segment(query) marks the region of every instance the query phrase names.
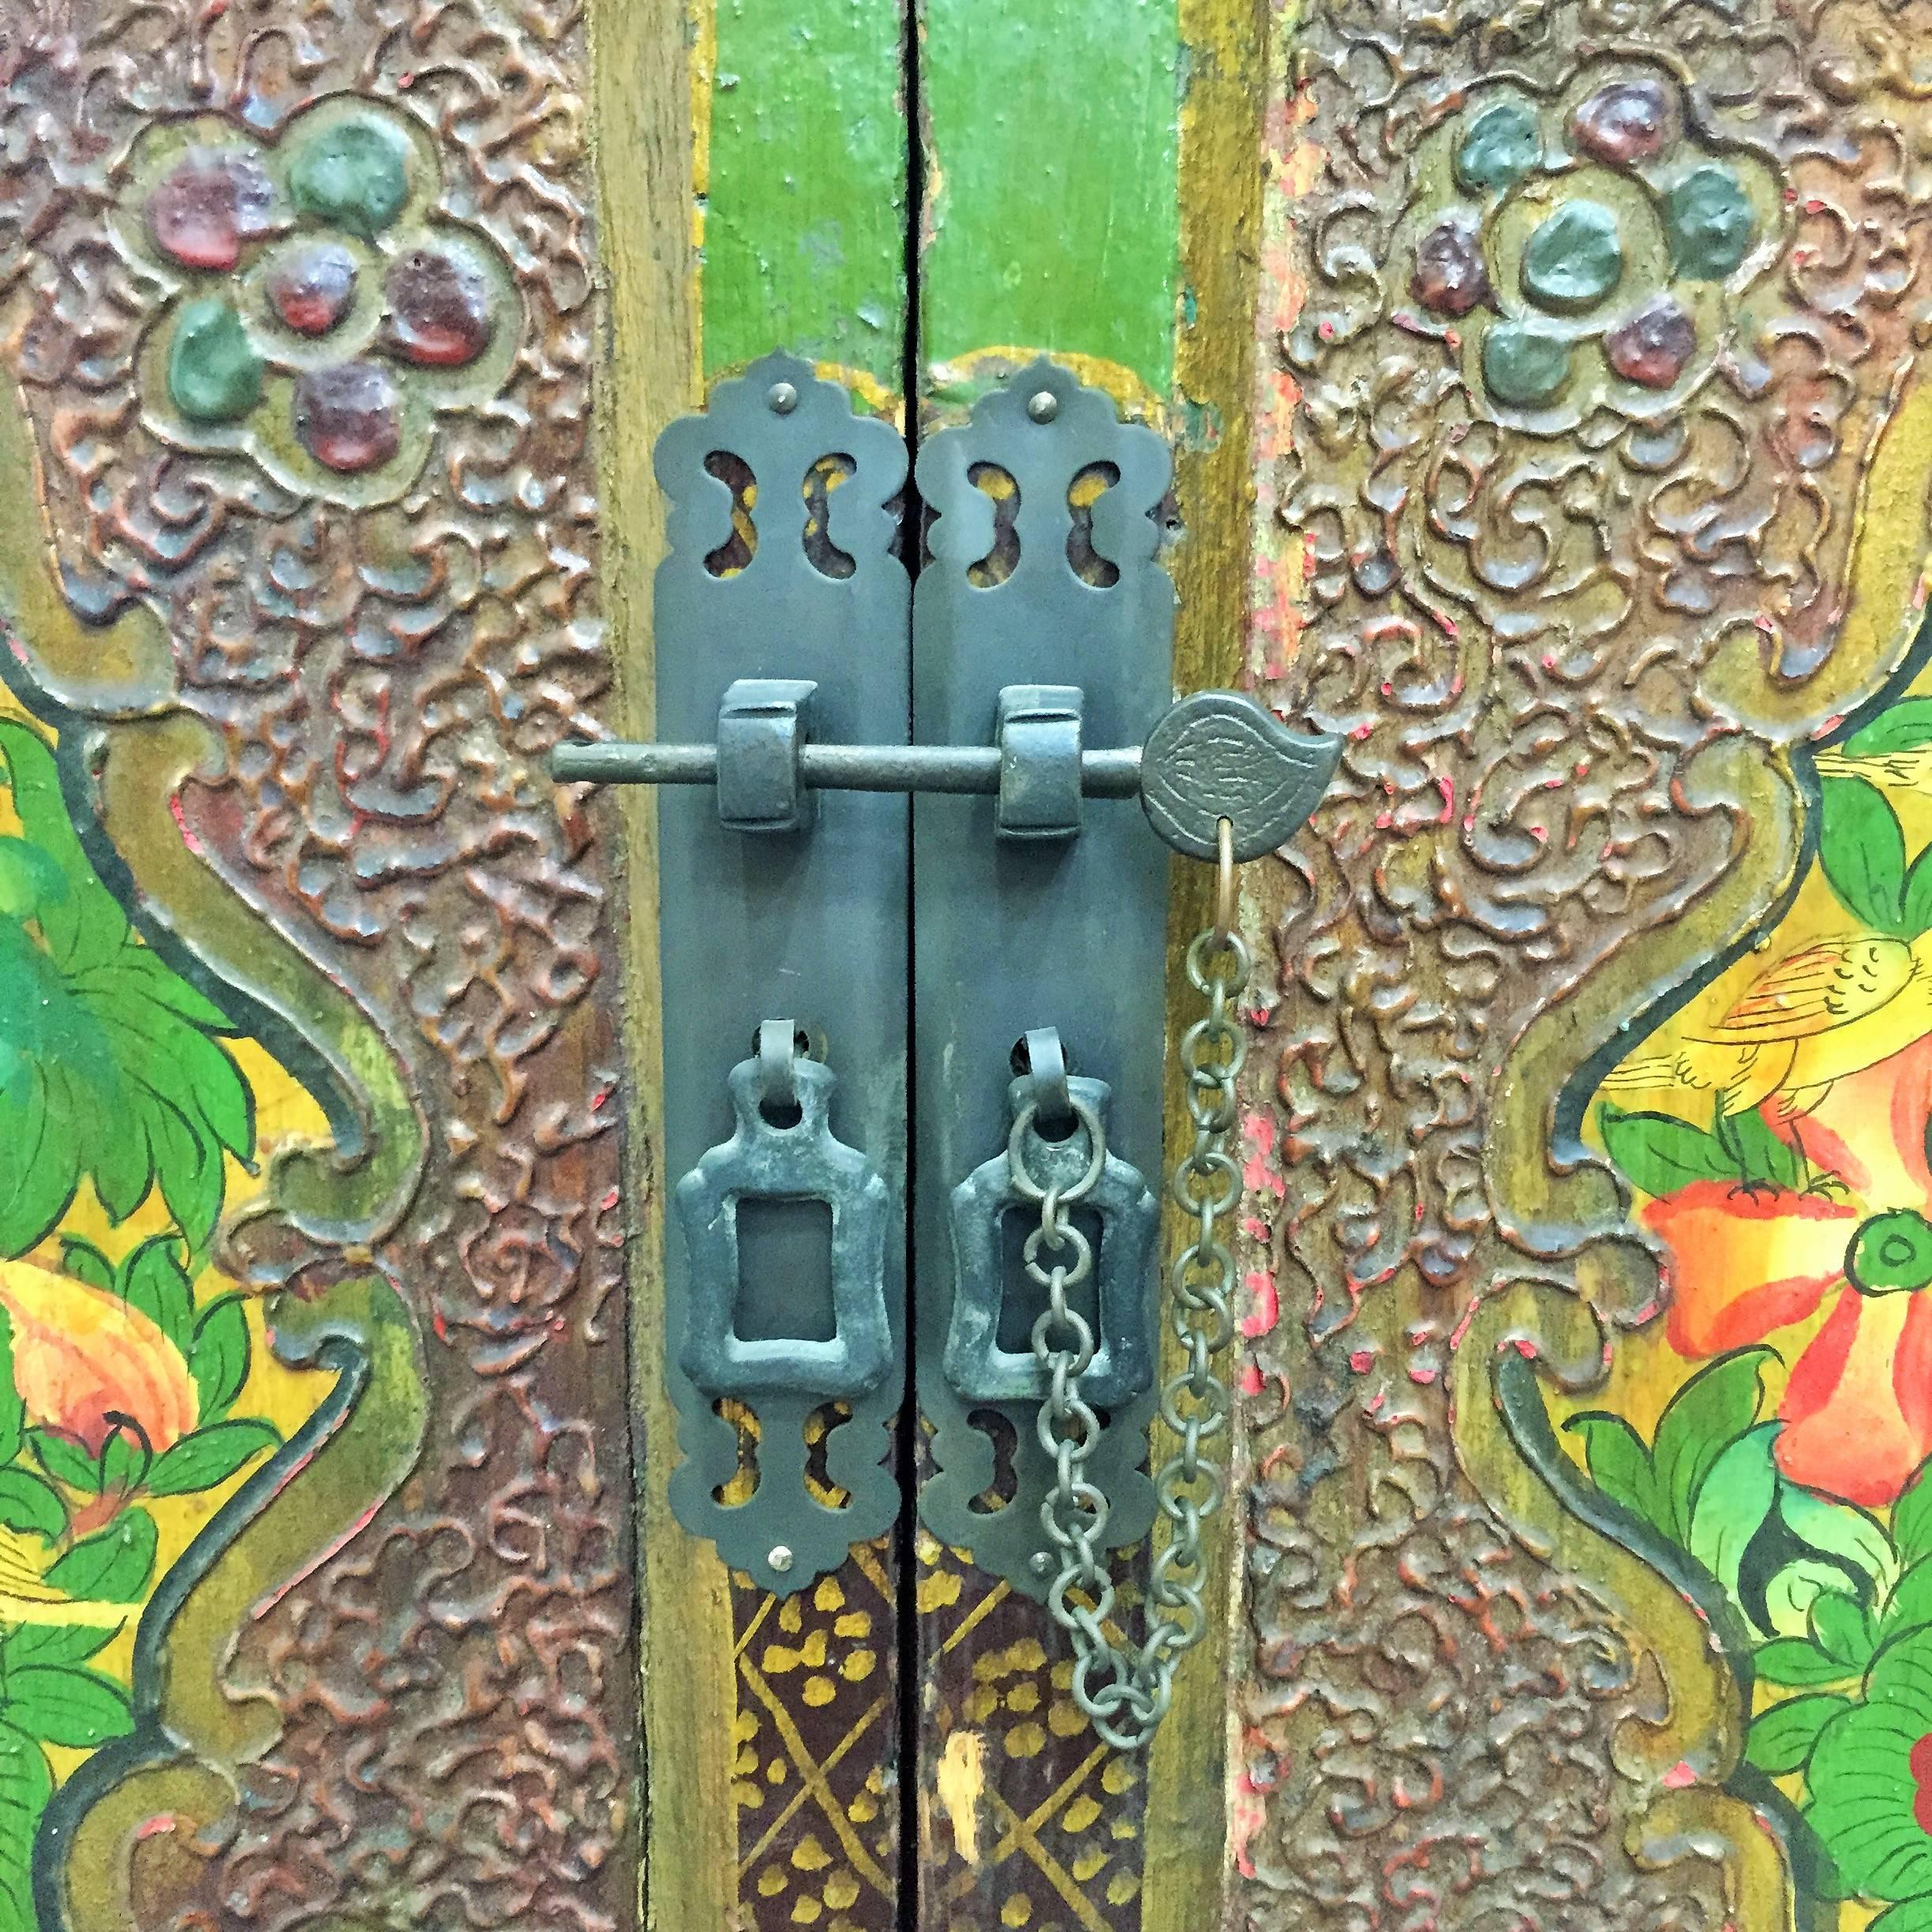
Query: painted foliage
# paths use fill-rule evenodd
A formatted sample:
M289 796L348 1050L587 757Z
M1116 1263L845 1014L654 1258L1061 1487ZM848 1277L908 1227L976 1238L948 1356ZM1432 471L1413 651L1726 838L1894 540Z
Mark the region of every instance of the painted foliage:
M1830 1848L1849 1811L1879 1818L1870 1791L1832 1772L1896 1699L1878 1626L1921 1546L1901 1496L1931 1446L1919 1400L1891 1371L1916 1345L1923 1120L1893 1131L1926 1024L1915 956L1928 883L1911 869L1929 833L1915 797L1866 762L1910 751L1874 739L1911 657L1927 532L1926 9L1837 0L1687 9L1653 0L1415 8L1377 0L1292 9L1293 43L1271 111L1254 676L1272 702L1347 739L1339 777L1278 878L1253 887L1267 968L1251 1064L1246 1661L1237 1844L1241 1904L1258 1924L1750 1927L1867 1919L1923 1896L1917 1879ZM1754 1731L1753 1716L1810 1695L1840 1698ZM1918 1727L1892 1765L1910 1820ZM1778 1740L1813 1717L1820 1743Z
M1662 1315L1619 1361L1605 1399L1566 1414L1562 1428L1595 1484L1705 1597L1716 1634L1753 1696L1743 1775L1771 1777L1796 1807L1794 1865L1807 1889L1894 1932L1932 1924L1932 698L1916 688L1879 708L1815 755L1817 842L1787 909L1602 1080L1592 1114L1593 1137L1635 1189L1638 1222L1659 1245L1666 1297Z
M314 1103L208 998L139 938L76 832L50 738L16 707L0 711L0 1926L31 1927L33 1842L52 1792L95 1749L133 1732L134 1630L173 1566L249 1473L310 1414L332 1376L283 1368L263 1346L260 1303L213 1259L219 1223L260 1193L262 1167L284 1140L320 1127Z

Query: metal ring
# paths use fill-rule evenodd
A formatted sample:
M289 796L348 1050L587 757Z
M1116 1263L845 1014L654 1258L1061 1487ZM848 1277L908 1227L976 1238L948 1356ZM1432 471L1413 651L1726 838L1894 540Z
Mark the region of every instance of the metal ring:
M1094 1110L1084 1101L1069 1095L1074 1117L1089 1136L1090 1158L1084 1170L1076 1182L1058 1189L1058 1203L1069 1204L1084 1198L1099 1180L1107 1155L1104 1131ZM1030 1203L1042 1202L1046 1193L1026 1166L1024 1148L1025 1136L1033 1127L1038 1115L1037 1106L1029 1101L1017 1113L1009 1136L1008 1156L1010 1182L1015 1197Z
M758 1091L761 1105L766 1110L792 1109L799 1106L795 1068L797 1027L792 1019L768 1019L762 1022L758 1031Z
M1041 1121L1052 1129L1069 1125L1074 1121L1073 1104L1068 1084L1068 1068L1064 1050L1056 1028L1029 1029L1023 1037L1028 1065L1028 1095Z

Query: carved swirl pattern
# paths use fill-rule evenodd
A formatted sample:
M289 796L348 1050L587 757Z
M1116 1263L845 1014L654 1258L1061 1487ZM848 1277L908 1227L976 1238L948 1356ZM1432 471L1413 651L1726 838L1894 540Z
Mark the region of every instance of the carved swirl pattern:
M1868 694L1903 655L1925 522L1923 474L1886 488L1894 604L1862 603L1876 496L1927 323L1932 11L1923 6L1543 0L1414 10L1383 0L1325 0L1293 31L1294 77L1271 109L1276 182L1264 297L1260 689L1350 743L1339 783L1294 848L1267 931L1249 1120L1247 1607L1252 1639L1237 1804L1240 1908L1254 1927L1717 1927L1785 1923L1772 1844L1725 1794L1743 1707L1687 1607L1626 1553L1566 1515L1511 1445L1497 1398L1500 1357L1581 1387L1603 1376L1617 1334L1656 1317L1658 1277L1604 1169L1582 1155L1556 1101L1619 1027L1748 927L1789 867L1800 803L1782 751Z
M0 301L9 372L27 399L67 600L96 619L139 602L165 623L173 665L159 687L115 691L114 707L184 710L210 728L214 756L173 802L191 847L261 926L323 968L372 1025L428 1133L421 1177L370 1224L325 1236L268 1219L239 1230L237 1266L297 1291L373 1254L421 1322L429 1406L423 1459L395 1495L314 1570L261 1605L226 1663L227 1689L273 1707L280 1738L245 1771L234 1813L170 1850L129 1849L134 1912L144 1922L283 1927L319 1922L611 1927L635 1911L635 1753L614 1024L600 940L606 886L592 826L559 810L542 759L603 690L590 441L591 252L579 9L536 1L238 0L227 6L25 2L0 33ZM125 236L126 203L172 129L192 148L223 150L148 228L200 274L238 206L250 247L268 176L349 235L345 250L379 279L388 164L408 247L447 246L457 264L389 279L379 376L296 401L294 426L253 414L245 346L226 323L160 406L154 331L185 325L182 281ZM390 162L373 151L291 159L280 145L298 122L355 120L359 102ZM336 485L383 464L393 435L406 473L392 490ZM223 432L162 434L184 398ZM263 392L278 410L301 381L271 359ZM399 421L354 411L394 386ZM417 409L404 378L422 372L435 410ZM282 438L289 460L263 460L256 437ZM236 300L262 298L244 267Z

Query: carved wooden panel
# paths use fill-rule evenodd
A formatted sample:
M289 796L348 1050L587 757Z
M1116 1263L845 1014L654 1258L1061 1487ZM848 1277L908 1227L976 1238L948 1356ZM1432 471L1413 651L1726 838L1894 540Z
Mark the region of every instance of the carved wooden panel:
M1916 1347L1926 1126L1915 904L1908 889L1923 705L1907 698L1926 538L1925 114L1932 15L1908 5L1683 6L1612 3L1308 9L1272 109L1255 673L1275 702L1349 738L1342 781L1253 908L1273 967L1253 1061L1244 1743L1236 1800L1241 1910L1254 1926L1687 1926L1928 1923L1932 1887L1913 1602L1895 1582L1919 1548L1911 1491L1932 1383Z
M20 1402L0 1408L0 1908L7 1924L620 1924L635 1913L637 1754L613 983L600 841L542 766L605 689L589 430L593 249L583 22L569 7L245 4L212 8L28 2L0 25L0 439L8 785L0 1281Z
M1129 50L1159 104L1125 144L1178 185L1184 286L1164 214L1121 234L1108 272L1133 286L1068 295L1053 209L1032 230L1000 200L989 157L1047 123L965 144L985 62L955 9L929 6L930 285L920 400L935 421L990 370L1040 350L1100 371L1179 447L1182 661L1218 682L1242 578L1221 541L1251 468L1258 497L1246 675L1284 713L1343 734L1343 774L1294 848L1244 884L1262 960L1246 1117L1234 1679L1189 1664L1182 1713L1145 1762L1099 1749L1052 1632L1011 1595L911 1531L786 1604L650 1547L649 1080L638 1051L638 875L620 876L616 815L544 774L550 747L627 720L603 608L640 650L649 559L639 425L687 407L688 195L703 178L723 267L713 342L772 347L747 266L784 203L705 174L712 100L757 69L718 66L714 9L680 19L535 0L19 0L0 21L0 1926L1206 1925L1228 1819L1231 1923L1260 1928L1932 1926L1932 675L1921 645L1931 406L1932 8L1886 0L1325 0L1274 20L1268 80L1240 9L1189 1ZM840 352L889 415L903 122L868 119L868 248L826 269ZM600 241L590 104L632 59L653 114ZM873 101L894 100L896 26L848 48ZM1256 294L1231 234L1264 212ZM757 117L727 114L720 153L751 152Z

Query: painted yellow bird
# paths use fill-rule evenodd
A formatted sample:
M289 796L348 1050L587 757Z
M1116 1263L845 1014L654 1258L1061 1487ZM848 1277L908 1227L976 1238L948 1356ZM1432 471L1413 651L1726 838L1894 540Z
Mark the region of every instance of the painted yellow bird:
M1781 959L1757 979L1719 1020L1688 1026L1668 1050L1624 1062L1604 1079L1600 1091L1612 1093L1683 1088L1713 1091L1724 1114L1736 1115L1774 1099L1783 1118L1801 1117L1818 1104L1833 1081L1886 1059L1932 1032L1932 933L1911 941L1859 934L1820 939Z

